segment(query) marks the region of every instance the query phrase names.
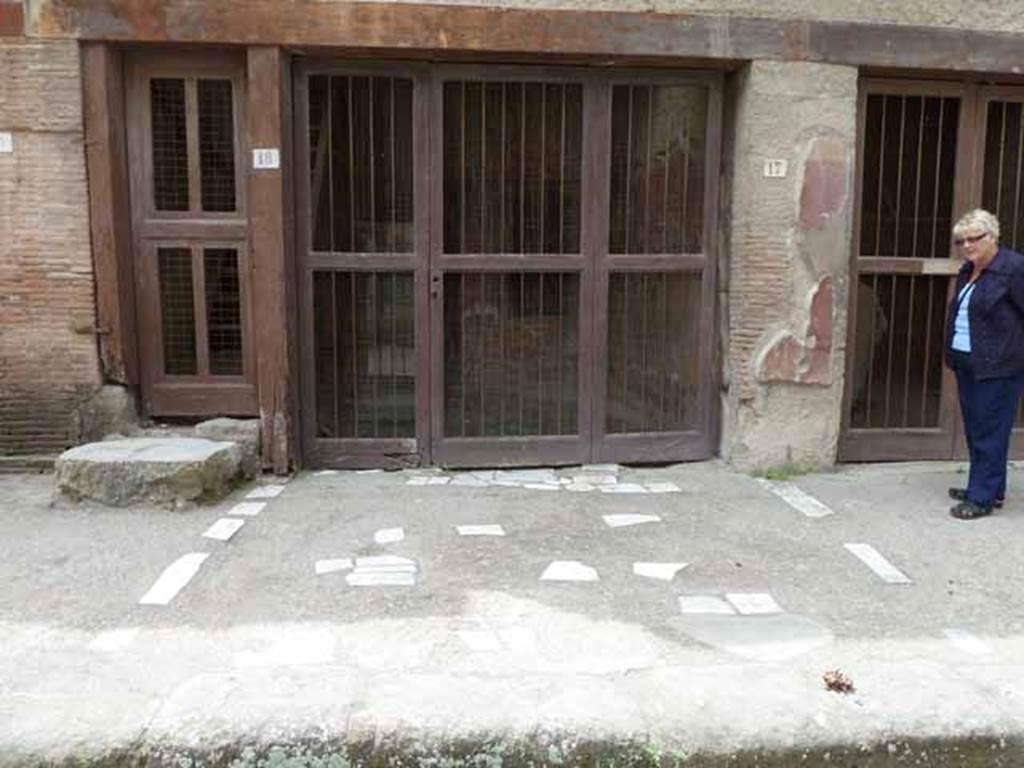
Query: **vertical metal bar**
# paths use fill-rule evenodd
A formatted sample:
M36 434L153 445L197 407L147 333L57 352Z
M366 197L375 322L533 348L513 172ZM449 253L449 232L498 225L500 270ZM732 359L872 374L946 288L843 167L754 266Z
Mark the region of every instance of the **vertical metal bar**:
M520 165L519 169L520 179L520 188L519 211L520 224L519 253L527 253L525 238L525 179L526 175L525 168L526 126L526 82L520 83L521 103L520 117L521 121L520 140Z
M664 430L665 402L665 389L669 373L666 361L672 358L668 352L668 328L669 324L668 301L668 273L662 273L662 313L663 317L662 330L662 343L660 348L661 360L659 379L660 401L659 409L658 426L659 431Z
M540 253L546 253L547 249L545 219L546 205L546 165L547 155L546 150L547 134L546 130L547 112L547 85L542 82L541 87L542 95L541 106L541 160L540 164L541 174L540 193L539 197L540 209Z
M918 224L921 212L920 195L921 172L923 157L923 140L925 116L925 97L921 95L921 107L919 117L919 129L917 141L917 155L913 222L914 222L911 257L918 257L918 232L919 228Z
M397 143L396 138L395 118L396 114L395 87L395 77L389 79L390 87L390 117L389 121L390 131L390 181L391 199L390 203L391 211L391 230L389 240L389 251L393 253L397 252L397 181L395 169L395 160ZM395 302L394 284L393 287L392 301Z
M519 315L521 328L519 336L520 340L519 349L519 379L518 383L519 395L519 435L525 434L523 424L524 418L525 377L524 373L525 329L526 324L524 295L525 293L525 275L521 272L518 273L520 288L520 311Z
M479 435L483 436L485 432L485 368L484 321L485 315L483 311L486 299L486 272L478 272L480 293L477 306L481 308L477 313L478 353L478 383L480 407L480 426Z
M641 350L640 406L641 412L640 431L644 431L647 425L646 396L647 356L647 318L648 310L647 301L648 277L647 273L643 273L641 277L642 305L642 325Z
M936 278L932 277L927 277L928 289L928 298L924 363L923 371L924 371L922 387L921 426L926 426L926 406L928 398L928 391L931 343L932 319L932 308L934 301L934 285Z
M623 303L622 347L621 349L623 370L619 402L620 422L625 422L627 411L625 406L627 401L629 380L629 338L628 333L630 324L629 309L630 273L624 271L621 275L624 282ZM623 431L630 431L630 424L622 423Z
M687 214L688 208L689 182L690 155L688 137L688 128L684 127L684 147L683 190L680 214L680 234L681 238L680 249L681 254L687 252L686 230L689 223Z
M481 133L480 137L481 145L480 222L480 253L488 252L486 221L486 190L488 181L487 176L487 132L486 128L487 90L487 82L481 82Z
M360 437L359 428L358 387L359 371L357 329L357 272L351 272L350 276L351 282L351 315L352 323L351 338L352 342L353 392L354 437Z
M557 353L556 359L557 377L557 411L556 434L562 434L562 400L564 392L563 387L563 362L562 357L563 351L562 347L564 328L564 296L563 287L565 273L558 273L558 310L557 314L558 320Z
M370 206L371 210L370 223L370 251L377 252L377 222L376 218L375 181L376 165L375 138L374 102L375 78L368 76L368 122L369 144L369 156ZM376 287L374 287L374 301L375 299ZM375 405L375 422L376 420L376 403ZM376 286L375 277L372 283Z
M878 273L872 274L872 301L870 346L869 351L869 366L865 410L865 427L871 427L871 407L874 379L874 371L877 324L878 286Z
M372 383L374 439L380 437L379 420L379 399L378 384L380 376L380 365L381 359L379 337L378 304L378 295L379 273L371 272L368 276L371 288L371 313L373 332L373 356L377 369L373 372Z
M333 173L334 169L333 154L333 77L328 76L326 90L327 138L327 162L328 196L330 208L328 225L329 231L329 248L333 254L336 250L334 224L335 213L334 188L334 182ZM319 215L319 210L314 214L314 222Z
M544 402L543 404L544 380L544 350L546 346L546 341L543 337L544 325L543 307L544 297L544 272L539 272L539 287L537 317L537 325L540 330L540 342L538 346L538 390L537 394L538 406L538 435L545 434L543 428Z
M937 129L936 150L932 218L932 233L929 257L936 258L935 250L938 230L938 206L942 151L942 138L946 98L939 97L939 117Z
M460 298L459 303L461 332L460 337L460 410L461 414L460 423L460 436L466 436L466 403L467 399L466 378L466 349L467 345L466 322L466 312L465 271L459 274L460 280Z
M914 327L914 304L915 286L917 279L915 276L909 276L910 286L908 306L908 316L906 340L907 340L907 347L904 364L904 392L902 414L902 426L906 427L908 422L910 371L912 356L912 331Z
M505 382L507 371L507 365L505 339L505 324L506 298L505 294L506 278L505 274L499 272L499 330L500 336L499 345L500 351L501 373L499 389L500 396L499 405L499 435L505 435Z
M466 83L463 79L460 83L461 102L460 127L460 159L461 163L460 180L460 244L459 253L467 253L466 240L466 211L468 204L466 189L466 155L467 149L465 140L466 128ZM464 294L462 299L464 303Z
M902 197L903 156L904 152L905 132L906 105L908 97L902 95L901 100L899 145L898 157L897 172L896 200L894 233L893 256L900 256L899 246L900 244L900 224Z
M893 274L891 276L891 288L889 322L889 340L887 358L887 369L885 383L884 426L889 428L890 424L890 410L893 354L894 342L896 331L894 327L897 285L897 275Z
M566 171L565 166L566 144L566 84L563 82L561 98L561 126L559 168L559 199L558 203L559 217L559 253L565 253L564 237L565 223L564 215L565 199L565 179ZM559 401L559 432L561 425L561 401ZM560 278L559 289L561 298L561 276Z
M353 117L354 85L354 77L348 77L347 100L347 105L349 149L349 187L350 225L349 252L355 252L355 232L356 228L355 201L354 146L354 133L355 129ZM353 275L353 287L355 283L355 275Z
M630 223L631 216L632 178L632 123L634 87L631 85L626 86L628 94L627 107L627 148L626 181L625 187L626 193L625 220L625 234L624 253L632 253L630 239L631 228Z
M654 86L648 84L647 125L647 142L644 173L645 181L644 224L644 253L650 253L650 190L651 168L651 154L653 122Z
M500 196L500 219L499 252L504 254L506 252L505 239L505 207L506 185L506 131L507 109L507 82L502 80L501 143L501 156L500 175L501 179ZM501 285L504 291L504 280Z
M397 273L391 272L391 316L392 322L391 345L389 355L389 362L391 378L392 424L392 437L398 437L397 386L397 379L395 363L395 353L397 346L398 304Z
M1002 105L1000 144L998 159L997 192L996 203L994 212L997 217L1001 216L1002 190L1006 140L1007 122L1006 118L1007 114L1007 106L1004 102Z
M331 272L331 314L332 348L333 418L333 429L332 436L336 438L341 436L340 431L340 393L341 383L339 379L339 356L338 333L339 323L337 293L337 272Z
M883 185L884 163L886 124L886 117L888 102L888 96L882 93L881 97L882 101L881 132L879 143L878 172L878 183L876 191L876 235L874 248L871 255L879 255L880 249L880 240L882 225L882 200L883 196L882 191Z
M1013 215L1013 232L1011 245L1015 250L1019 249L1018 233L1021 217L1020 207L1021 191L1022 159L1024 159L1024 109L1019 103L1015 105L1021 113L1019 121L1019 132L1017 152L1017 163L1015 177L1015 189Z
M670 114L669 119L669 123L666 135L666 141L664 153L663 205L663 232L661 253L668 253L669 210L668 205L670 185L671 150L672 140L674 133L674 114Z

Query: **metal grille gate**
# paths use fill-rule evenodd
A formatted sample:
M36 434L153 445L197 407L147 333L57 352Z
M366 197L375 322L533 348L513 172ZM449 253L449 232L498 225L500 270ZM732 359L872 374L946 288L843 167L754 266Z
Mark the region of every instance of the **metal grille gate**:
M374 466L432 462L453 465L555 464L596 460L649 461L703 458L711 454L717 415L712 405L715 199L719 151L720 79L715 75L666 74L612 75L565 69L358 66L310 62L296 68L297 199L302 343L302 421L306 461L316 465Z
M951 257L951 228L957 217L977 205L992 211L1000 218L1003 243L1018 250L1024 240L1024 132L1020 118L1024 93L1020 89L978 88L964 84L864 81L861 88L855 250L851 279L847 368L840 459L849 461L952 458L964 456L954 379L942 364L945 311L960 262ZM1024 450L1024 437L1018 428L1014 438L1013 452Z

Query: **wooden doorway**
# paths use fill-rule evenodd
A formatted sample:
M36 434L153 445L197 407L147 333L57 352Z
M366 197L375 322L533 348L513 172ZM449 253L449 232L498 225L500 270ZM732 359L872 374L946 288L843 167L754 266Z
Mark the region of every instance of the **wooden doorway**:
M848 320L847 369L839 460L870 461L961 458L965 456L954 377L942 364L945 314L960 263L952 251L952 226L963 211L982 206L1000 217L1003 244L1018 250L1024 240L1024 131L1021 118L1024 90L1017 88L988 88L959 83L938 83L862 80L860 95L856 206ZM1011 450L1018 456L1024 448L1024 416L1019 416Z
M722 85L718 75L597 73L580 69L360 65L308 62L296 67L297 204L302 334L302 425L307 462L334 466L566 464L592 460L659 461L703 458L712 454L718 414L714 397L714 252Z

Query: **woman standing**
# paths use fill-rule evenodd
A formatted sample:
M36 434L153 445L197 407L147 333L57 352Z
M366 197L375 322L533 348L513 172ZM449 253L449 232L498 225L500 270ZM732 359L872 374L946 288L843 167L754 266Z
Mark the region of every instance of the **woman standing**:
M964 262L958 274L956 292L947 316L946 335L946 362L956 375L961 411L969 453L970 469L967 488L950 488L949 495L958 502L949 512L957 519L970 520L989 515L994 507L1001 507L1005 496L1008 446L1024 382L1024 256L999 245L1000 223L990 212L978 209L965 214L953 227L954 243Z

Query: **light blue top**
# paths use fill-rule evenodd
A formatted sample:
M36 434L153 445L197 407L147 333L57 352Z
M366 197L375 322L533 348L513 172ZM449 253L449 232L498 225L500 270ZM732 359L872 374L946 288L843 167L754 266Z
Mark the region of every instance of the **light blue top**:
M952 349L965 353L971 353L969 318L968 311L971 297L976 283L968 283L961 291L958 297L959 304L957 313L954 322L954 333L951 345Z

